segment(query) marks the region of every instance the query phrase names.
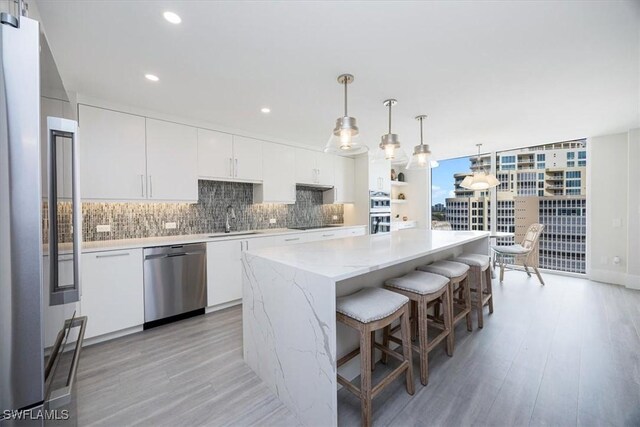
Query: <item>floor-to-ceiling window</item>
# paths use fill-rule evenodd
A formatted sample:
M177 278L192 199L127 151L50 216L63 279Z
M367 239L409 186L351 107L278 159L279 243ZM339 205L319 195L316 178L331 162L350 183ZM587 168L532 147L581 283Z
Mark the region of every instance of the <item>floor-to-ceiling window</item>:
M468 191L459 185L465 176L480 168L489 171L491 164L491 154L439 161L439 167L432 170L432 218L450 226L454 230L492 230L514 234L513 238L499 239L498 244L510 244L521 240L530 224L539 223L545 226L536 250L539 267L546 269L578 273L586 273L586 143L584 139L497 152L495 159L496 176L501 184L492 191ZM495 227L491 223L492 198L496 202Z

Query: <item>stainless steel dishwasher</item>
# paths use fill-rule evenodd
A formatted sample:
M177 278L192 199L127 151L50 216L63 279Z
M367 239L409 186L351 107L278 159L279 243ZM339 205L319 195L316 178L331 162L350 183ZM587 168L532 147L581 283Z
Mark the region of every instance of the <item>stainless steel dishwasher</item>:
M203 314L207 301L206 243L202 243L144 248L144 301L145 329L196 315Z

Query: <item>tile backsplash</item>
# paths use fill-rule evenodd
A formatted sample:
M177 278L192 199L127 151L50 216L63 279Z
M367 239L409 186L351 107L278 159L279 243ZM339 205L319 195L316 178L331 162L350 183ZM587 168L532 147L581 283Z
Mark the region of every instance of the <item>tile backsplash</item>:
M231 205L235 211L236 221L230 220L232 230L258 229L324 225L343 222L343 205L322 205L322 192L313 188L298 187L296 203L292 205L266 204L253 204L253 184L211 181L199 181L199 199L197 204L177 203L82 203L83 223L83 241L92 241L208 233L224 231L227 206ZM70 218L70 204L60 203L58 208L60 216ZM59 231L61 241L71 241L70 231L61 226ZM48 231L48 224L45 205L43 215L43 234L46 238ZM107 224L111 226L111 231L98 233L95 227ZM176 222L176 229L164 229L165 222ZM271 218L276 218L276 224L268 223ZM337 219L332 219L335 214Z

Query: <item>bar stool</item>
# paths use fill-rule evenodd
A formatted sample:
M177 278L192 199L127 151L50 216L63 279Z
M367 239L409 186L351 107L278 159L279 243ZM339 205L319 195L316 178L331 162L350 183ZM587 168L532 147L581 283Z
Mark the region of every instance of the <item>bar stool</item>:
M355 293L347 296L336 298L336 316L338 321L359 331L360 337L360 344L358 348L339 359L336 366L339 367L359 354L361 355L361 383L359 389L338 373L337 382L361 399L361 410L362 426L371 426L371 401L381 390L404 372L406 376L406 390L410 395L414 395L414 388L410 337L409 314L409 299L405 296L380 288L365 288ZM401 331L403 342L403 354L399 353L375 342L375 331L385 327L399 319L401 323ZM377 348L385 354L396 358L401 361L400 365L384 378L376 385L372 387L371 374L375 364L373 348Z
M464 318L466 318L467 331L472 331L471 307L470 290L468 276L469 266L465 264L451 261L440 260L429 264L417 267L417 270L438 274L449 278L450 303L450 307L453 319L452 322L452 328L449 337L451 344L451 355L453 354L454 348L454 333L455 325ZM460 311L456 314L456 307ZM456 292L458 295L456 299Z
M493 313L493 308L491 267L491 257L486 255L479 254L465 253L453 259L453 261L463 263L469 266L470 270L469 274L470 278L470 291L476 294L476 298L474 302L477 312L478 327L483 329L483 306L489 305L489 314Z
M452 328L452 317L450 309L450 297L449 278L440 275L419 271L413 271L401 277L388 280L384 283L386 288L405 296L411 300L412 306L417 304L417 320L414 316L413 322L417 324L419 346L413 345L413 349L420 354L420 377L422 385L428 385L428 354L433 348L450 335ZM388 325L383 332L383 346L387 346L389 341L404 345L404 341L394 336L399 327L392 328ZM427 314L427 309L441 303L443 307L443 321ZM433 326L442 330L433 340L428 340L428 326ZM451 355L452 341L447 340L447 353ZM386 357L384 353L381 360L386 364Z

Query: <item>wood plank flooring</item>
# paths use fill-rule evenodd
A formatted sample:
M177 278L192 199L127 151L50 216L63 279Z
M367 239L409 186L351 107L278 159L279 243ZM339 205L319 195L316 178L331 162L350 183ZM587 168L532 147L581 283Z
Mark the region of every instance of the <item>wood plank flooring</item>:
M416 368L416 394L409 397L401 380L386 388L373 402L374 425L413 426L513 425L594 426L640 425L640 292L581 279L546 274L544 288L521 272L507 272L503 286L494 281L495 311L493 315L485 314L485 329L476 329L469 333L462 323L456 330L456 348L453 358L447 357L443 347L431 353L429 386L421 387ZM241 308L235 307L227 310L84 348L78 373L75 423L80 426L184 426L200 425L223 426L294 426L297 421L242 360ZM360 423L359 400L343 389L339 394L339 425L356 426ZM374 381L395 365L376 368Z

